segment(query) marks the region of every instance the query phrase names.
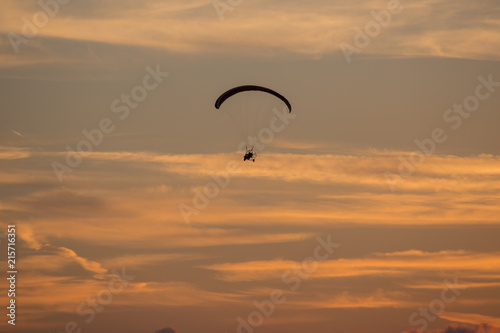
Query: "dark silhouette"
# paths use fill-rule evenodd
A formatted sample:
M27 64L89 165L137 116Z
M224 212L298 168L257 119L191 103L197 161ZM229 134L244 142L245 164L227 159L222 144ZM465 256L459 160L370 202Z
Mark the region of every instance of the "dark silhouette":
M168 328L160 329L162 330L158 330L154 333L175 333L177 332L173 329L169 327Z
M290 103L284 96L273 90L264 87L252 85L244 85L246 86L241 86L233 88L227 91L220 96L216 101L215 105L216 109L219 109L223 102L230 97L241 92L250 91L259 91L273 95L280 99L285 103L291 113L292 108Z
M253 160L251 161L255 162L255 158L257 155L254 151L254 147L253 147L250 149L246 148L246 152L244 156L244 161L249 160Z

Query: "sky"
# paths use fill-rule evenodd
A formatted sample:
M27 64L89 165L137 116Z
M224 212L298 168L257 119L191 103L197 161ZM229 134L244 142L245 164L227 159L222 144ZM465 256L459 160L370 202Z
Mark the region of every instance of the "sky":
M342 332L347 333L500 333L500 101L500 3L495 0L468 1L294 0L3 0L0 15L0 268L8 278L8 226L15 225L16 297L9 296L10 283L0 282L1 332L246 333ZM219 95L230 88L248 83L274 89L291 101L291 114L278 101L255 92L232 96L218 111L213 105ZM252 142L258 152L255 162L243 161L247 124L257 137ZM232 112L263 112L262 121L232 116ZM10 301L15 300L15 322L8 315Z

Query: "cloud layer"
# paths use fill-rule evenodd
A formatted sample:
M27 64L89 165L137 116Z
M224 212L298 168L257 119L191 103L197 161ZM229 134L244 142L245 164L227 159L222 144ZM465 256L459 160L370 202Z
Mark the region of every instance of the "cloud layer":
M287 1L275 1L271 3L262 1L244 2L225 11L222 22L212 1L168 1L149 0L145 1L128 1L126 5L118 1L71 3L60 7L59 12L45 25L39 28L35 40L30 41L29 46L52 52L54 43L46 39L56 39L165 49L173 52L193 54L200 53L252 53L262 56L279 54L283 52L313 57L336 53L341 54L340 44L345 43L356 47L356 28L364 29L377 21L374 17L388 10L388 1L358 1L355 6L345 1L315 1L305 4ZM487 1L480 4L463 1L426 0L415 3L401 0L399 13L391 15L390 23L380 29L369 44L361 48L363 55L408 56L436 56L481 59L499 59L498 49L494 47L499 41L499 6L493 1ZM34 2L21 2L11 0L4 3L5 13L1 18L0 31L4 33L2 64L17 65L34 61L52 61L56 59L12 57L9 51L8 33L22 34L23 17L30 19L42 9ZM26 49L26 45L22 44L18 47Z

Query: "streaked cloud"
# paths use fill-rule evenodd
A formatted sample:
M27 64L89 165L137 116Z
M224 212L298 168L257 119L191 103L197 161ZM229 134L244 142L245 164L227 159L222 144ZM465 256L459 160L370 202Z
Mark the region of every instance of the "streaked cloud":
M1 147L0 145L0 160L20 159L27 158L31 156L31 152L30 150L25 148L9 147Z
M367 258L330 260L318 262L318 268L309 278L332 278L374 275L375 276L402 276L418 272L422 273L426 272L436 276L449 276L448 271L460 275L462 279L467 280L469 274L480 272L496 275L500 272L500 267L496 264L500 263L500 253L485 253L478 254L459 251L446 251L434 253L426 253L419 251L409 251L401 253L375 254ZM218 264L203 267L221 273L220 278L229 281L246 281L280 279L284 271L300 267L300 262L280 260L236 263ZM485 287L488 285L479 285L476 287ZM496 285L489 286L494 288Z
M118 45L131 45L149 48L160 48L179 53L236 53L240 52L267 55L281 51L313 57L339 52L339 43L352 43L356 32L352 29L357 26L363 29L368 22L375 20L369 12L387 10L387 2L382 0L357 2L355 7L344 1L325 2L315 1L306 5L296 2L276 1L272 3L260 1L242 3L232 11L225 13L225 20L221 22L211 2L203 1L150 1L128 1L126 6L117 1L73 3L62 6L58 15L51 19L49 24L39 29L38 38L57 38L65 40L89 41ZM494 45L500 40L498 14L499 9L495 2L489 1L480 5L465 1L453 2L430 0L416 3L401 1L403 12L392 16L392 21L369 46L364 49L362 54L392 56L432 56L483 59L498 59L499 54ZM5 37L8 32L20 33L23 15L28 18L41 9L34 3L21 3L11 0L3 4L10 15L3 15L0 29L4 34L3 44L9 44ZM3 54L2 60L13 66L18 59ZM430 16L436 18L431 22L427 21Z
M68 248L55 246L47 243L43 244L36 239L32 230L28 227L26 230L21 233L21 238L26 241L27 245L31 248L35 250L40 251L44 253L51 253L66 259L73 261L79 265L84 269L89 272L93 274L95 278L99 279L103 279L107 276L111 275L107 269L103 268L101 264L97 262L84 258L78 255L72 250Z
M120 232L119 226L131 227L144 236L160 240L159 229L169 235L176 235L171 245L186 241L190 244L215 244L215 238L206 238L195 229L185 229L178 204L193 205L195 190L203 192L205 185L214 181L212 176L229 177L230 183L213 198L206 209L193 216L193 221L205 225L232 226L267 223L301 225L343 223L387 225L449 225L496 224L500 215L500 173L498 156L484 155L469 157L430 155L416 172L398 185L398 191L391 193L384 175L389 170L397 172L399 152L368 150L355 155L268 153L250 168L243 164L233 173L225 175L227 163L235 159L235 154L174 155L143 152L96 152L85 158L85 168L76 170L67 176L66 185L59 185L50 166L51 161L64 159L65 153L33 152L5 148L5 155L24 157L0 174L0 182L16 188L36 184L45 190L32 191L21 198L12 198L1 203L3 208L11 216L37 212L40 217L36 226L51 229L70 216L74 224L86 225L83 232L72 228L55 228L58 236L74 238L87 237L94 242L99 240L128 239L127 233ZM110 173L124 173L137 169L148 170L147 174L131 180L135 195L117 190L124 185L116 174L110 177ZM294 234L279 234L256 235L255 241L282 241L312 237L310 233ZM220 236L224 234L235 242L248 242L251 235L236 236L237 231L214 228L211 232ZM264 198L267 205L247 201L244 188L249 185ZM142 229L134 222L139 216L150 220L150 228ZM108 226L97 226L87 221L105 217ZM292 185L301 190L291 192L286 189ZM35 166L43 163L45 170ZM96 230L107 230L106 234L101 233ZM168 183L174 177L176 182Z
M431 330L427 329L423 330L415 329L406 330L403 332L410 333L420 333L418 332L427 333L499 333L500 330L487 324L480 324L475 327L466 326L462 325L458 325L453 323L449 325L444 329L433 329Z
M318 295L317 299L304 302L298 302L293 305L295 306L309 308L346 309L355 308L359 309L368 308L406 308L416 306L416 303L405 299L408 296L400 292L390 292L379 289L368 295L353 295L346 291L336 295L326 295L322 297Z
M486 323L497 328L498 329L491 328L484 332L500 332L500 318L496 317L479 314L468 313L443 312L445 313L440 314L439 317L452 321L472 324L479 325Z

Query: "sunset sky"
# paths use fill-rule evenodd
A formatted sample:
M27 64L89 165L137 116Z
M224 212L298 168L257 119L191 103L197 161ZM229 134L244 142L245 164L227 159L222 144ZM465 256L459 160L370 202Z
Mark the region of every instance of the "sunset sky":
M16 326L7 323L8 283L0 283L1 332L184 333L500 333L500 3L496 0L352 0L40 0L3 0L0 15L0 268L7 276L7 225L17 225ZM243 162L237 126L226 110L213 107L218 96L230 88L247 83L269 87L286 96L294 108L290 116L278 109L269 113L281 125L253 162Z

